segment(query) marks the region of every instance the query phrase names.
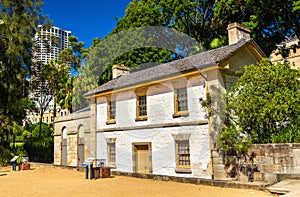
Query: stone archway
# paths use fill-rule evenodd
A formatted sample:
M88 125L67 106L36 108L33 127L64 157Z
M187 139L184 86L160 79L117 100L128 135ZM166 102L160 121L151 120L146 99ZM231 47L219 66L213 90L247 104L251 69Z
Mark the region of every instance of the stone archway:
M85 157L85 153L84 155L85 150L84 141L84 126L82 125L81 124L78 128L78 138L77 143L78 141L77 147L78 161L77 166L78 164L78 167L82 166L83 161L84 163Z
M61 147L62 149L61 154L62 154L61 156L62 160L61 164L64 166L67 166L68 162L68 158L67 145L68 131L66 127L63 127L62 130L62 139L61 144L62 142Z

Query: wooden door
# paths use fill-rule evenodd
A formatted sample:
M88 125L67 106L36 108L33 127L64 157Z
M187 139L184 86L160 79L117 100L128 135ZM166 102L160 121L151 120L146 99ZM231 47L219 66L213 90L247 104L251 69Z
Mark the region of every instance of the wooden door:
M148 174L152 172L151 161L151 151L150 144L143 144L141 145L134 145L134 150L135 150L134 154L135 162L135 173L144 174Z

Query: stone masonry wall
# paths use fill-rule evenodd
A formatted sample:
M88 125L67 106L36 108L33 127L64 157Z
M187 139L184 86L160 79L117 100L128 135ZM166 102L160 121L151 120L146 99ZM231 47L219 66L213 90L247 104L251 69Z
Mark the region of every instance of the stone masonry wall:
M286 143L282 144L256 144L252 145L248 152L250 155L252 152L255 154L254 163L258 165L258 167L259 171L265 173L265 172L280 173L300 173L300 143Z

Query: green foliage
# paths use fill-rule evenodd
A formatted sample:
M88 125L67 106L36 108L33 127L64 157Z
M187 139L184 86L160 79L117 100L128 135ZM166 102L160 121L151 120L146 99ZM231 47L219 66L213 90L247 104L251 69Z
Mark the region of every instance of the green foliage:
M8 165L10 160L11 160L13 156L12 152L8 149L4 147L0 146L0 166L4 166Z
M43 3L38 0L32 0L16 1L4 0L0 2L0 30L1 34L0 39L0 43L1 47L0 52L0 118L0 145L6 149L11 149L10 144L11 139L13 139L22 122L25 113L25 108L28 107L26 99L28 91L28 83L24 76L28 76L30 72L30 67L32 63L32 54L33 38L35 34L38 23L45 21L43 15L42 17L40 7Z
M300 125L299 123L297 124L291 124L274 133L272 133L270 137L271 137L271 142L274 143L300 143Z
M246 154L248 149L252 143L255 138L256 138L255 133L252 133L251 137L249 137L249 134L242 129L232 125L227 126L224 127L222 132L221 132L220 136L217 141L217 143L221 149L221 150L225 151L228 155L235 155L239 157Z
M299 70L292 69L288 63L273 65L266 59L264 59L256 65L245 66L242 75L227 96L228 102L228 111L230 114L232 124L241 128L248 134L256 133L258 137L254 142L257 143L267 143L272 142L272 137L278 136L278 132L283 132L289 130L289 126L294 123L300 114L300 81L299 83L300 74Z
M251 31L251 36L258 44L268 56L278 46L275 46L287 38L296 35L299 37L300 20L299 15L297 12L297 3L294 3L294 0L279 1L267 0L243 0L239 1L233 0L217 0L214 13L215 24L214 29L219 32L219 35L226 35L226 28L229 23L238 22L248 27Z
M42 123L42 128L41 137L39 137L39 124L29 124L24 127L27 131L25 138L24 136L25 140L24 149L28 155L31 161L35 161L44 162L46 163L53 162L54 146L53 132L53 128L48 125L44 123Z

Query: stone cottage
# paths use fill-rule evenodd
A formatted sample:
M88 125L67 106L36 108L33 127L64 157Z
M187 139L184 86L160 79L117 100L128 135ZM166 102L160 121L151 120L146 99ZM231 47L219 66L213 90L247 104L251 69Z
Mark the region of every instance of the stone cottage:
M84 96L89 100L90 106L89 111L81 112L83 117L77 115L64 119L57 120L55 124L55 165L81 166L81 157L79 148L80 144L84 144L84 158L91 157L97 158L116 171L134 173L167 175L172 176L187 177L210 178L222 173L222 164L215 162L213 150L215 145L215 139L220 129L216 125L222 124L222 116L218 114L210 115L206 108L202 107L201 102L206 99L208 94L216 94L216 90L223 95L237 78L236 71L245 65L253 64L262 59L265 55L257 45L250 37L250 30L234 22L228 26L229 45L224 47L204 52L179 60L132 73L124 66L113 66L113 80L112 80L89 92ZM79 125L83 125L84 129L80 129Z

